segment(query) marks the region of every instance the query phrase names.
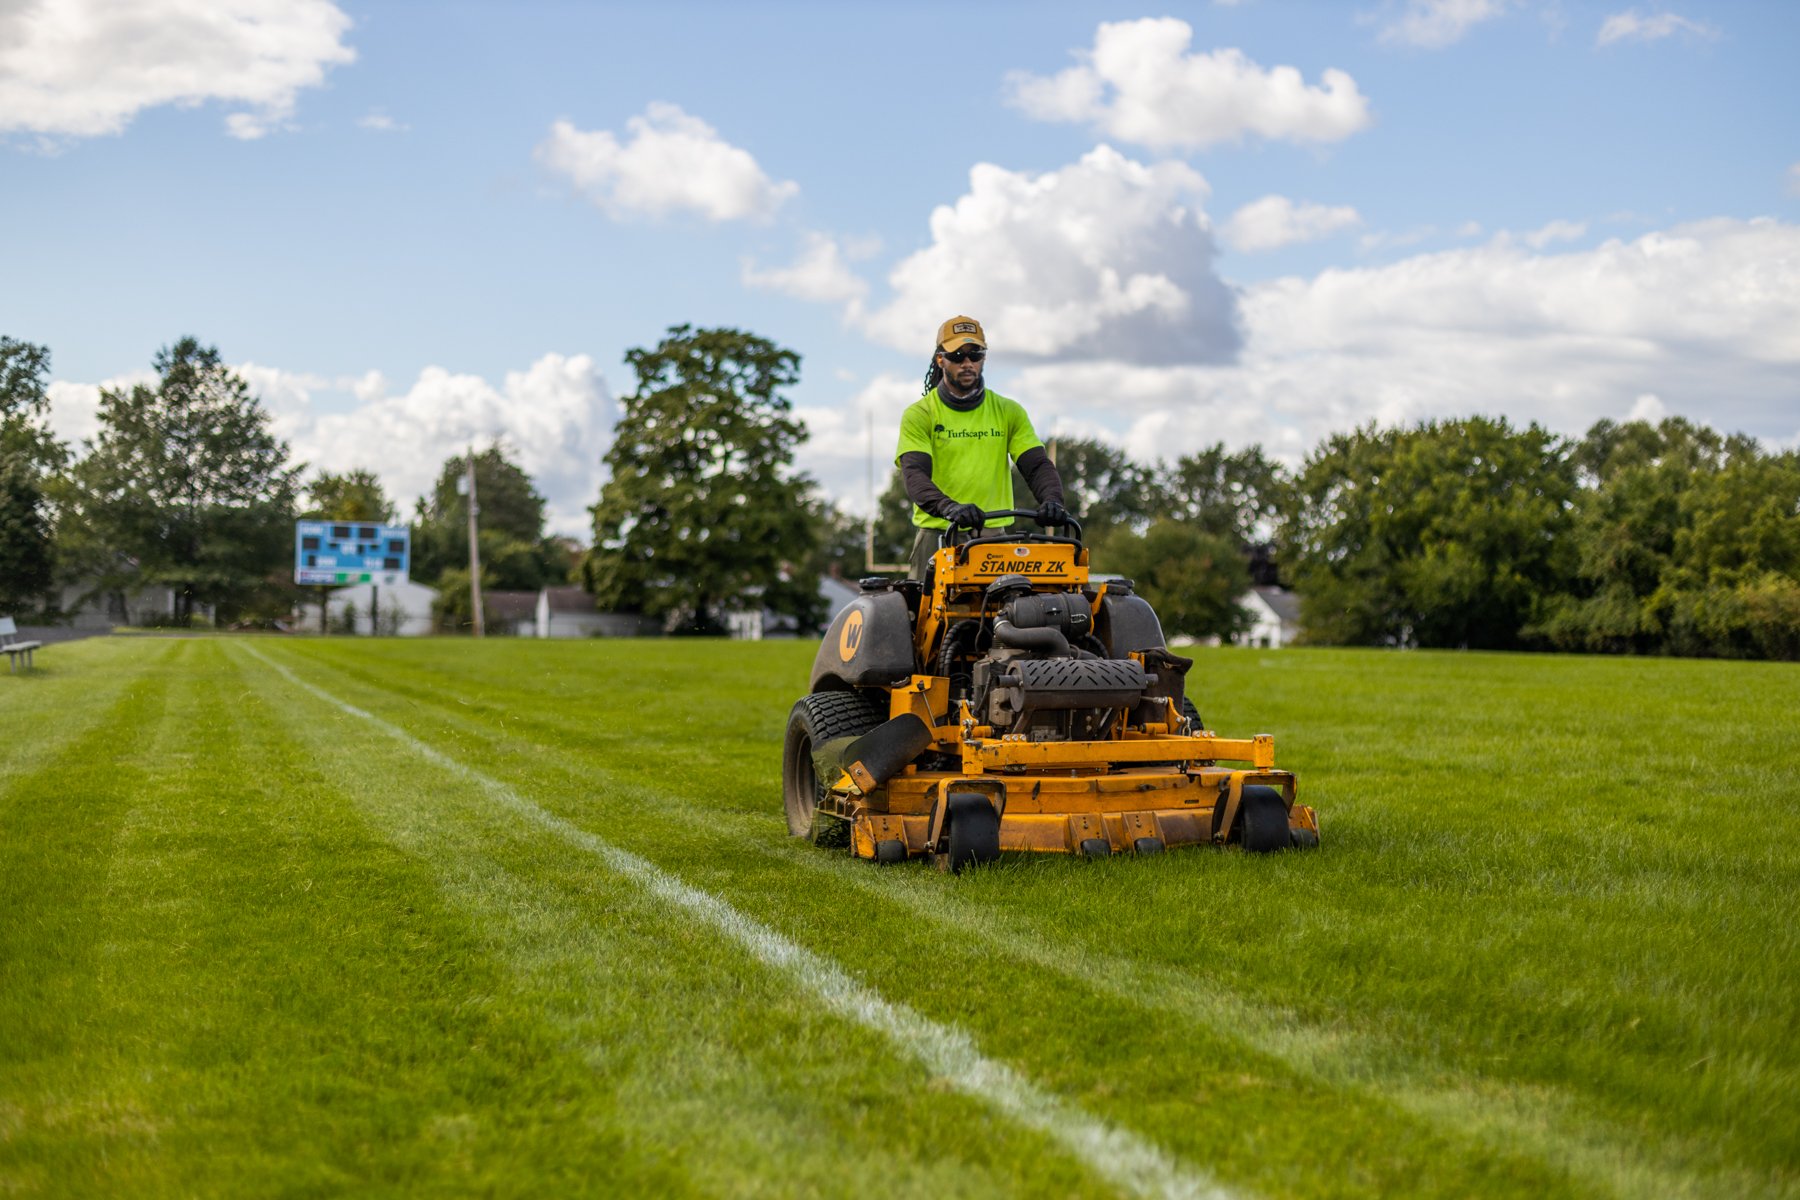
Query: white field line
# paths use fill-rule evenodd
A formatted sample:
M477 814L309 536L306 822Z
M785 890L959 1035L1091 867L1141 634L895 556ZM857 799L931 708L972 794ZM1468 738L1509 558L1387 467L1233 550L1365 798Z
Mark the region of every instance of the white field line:
M956 1026L938 1023L856 981L843 968L734 908L727 901L681 881L642 857L618 847L523 798L506 785L447 756L406 731L311 684L251 646L243 650L321 701L368 722L434 764L479 785L492 799L542 829L600 857L608 866L674 907L681 908L730 938L760 961L785 973L833 1012L879 1034L965 1094L1056 1141L1097 1174L1129 1191L1140 1195L1229 1200L1239 1195L1137 1135L1099 1120L1042 1089L1005 1064L982 1055L971 1036Z

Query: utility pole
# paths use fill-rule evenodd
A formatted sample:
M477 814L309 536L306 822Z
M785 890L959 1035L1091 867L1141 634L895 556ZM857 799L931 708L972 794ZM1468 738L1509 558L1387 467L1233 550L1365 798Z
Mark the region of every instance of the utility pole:
M480 580L480 565L478 545L478 506L474 450L471 442L467 462L468 530L470 562L470 585L473 614L473 630L475 638L483 638L485 634L484 619Z

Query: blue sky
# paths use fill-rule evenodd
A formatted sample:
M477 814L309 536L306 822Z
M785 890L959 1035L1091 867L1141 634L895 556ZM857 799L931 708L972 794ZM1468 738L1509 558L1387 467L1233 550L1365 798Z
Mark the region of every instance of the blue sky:
M801 463L852 508L862 505L866 428L884 461L942 317L969 310L991 326L990 384L1022 400L1043 431L1106 437L1145 457L1255 440L1295 462L1328 430L1487 411L1577 434L1597 418L1680 413L1788 446L1800 437L1800 5L1450 0L1177 5L367 4L321 0L141 0L126 19L88 0L0 8L0 216L12 231L0 331L53 349L57 427L73 438L90 431L96 387L144 372L157 347L194 332L242 367L301 456L321 469L375 468L406 506L456 446L501 435L539 479L559 529L581 533L621 394L633 387L620 356L678 322L743 326L803 353L805 377L792 395L815 435Z

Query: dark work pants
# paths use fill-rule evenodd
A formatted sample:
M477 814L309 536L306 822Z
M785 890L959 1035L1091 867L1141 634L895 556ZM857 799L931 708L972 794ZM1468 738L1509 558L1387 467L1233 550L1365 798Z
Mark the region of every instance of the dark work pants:
M917 532L910 559L909 577L923 581L932 557L939 547L939 540L944 531L936 528L920 528Z

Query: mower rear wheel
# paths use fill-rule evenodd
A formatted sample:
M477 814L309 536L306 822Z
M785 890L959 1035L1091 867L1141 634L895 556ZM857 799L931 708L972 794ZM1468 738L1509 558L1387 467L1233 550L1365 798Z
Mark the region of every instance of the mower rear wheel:
M1239 813L1240 840L1245 850L1252 853L1264 853L1287 849L1293 844L1285 799L1279 790L1265 785L1245 785L1243 790Z
M849 824L832 815L820 812L818 806L834 780L820 780L813 760L814 748L838 738L861 736L882 722L873 704L857 692L822 692L803 697L791 711L784 742L783 767L783 800L789 833L823 845L846 846L849 840Z

